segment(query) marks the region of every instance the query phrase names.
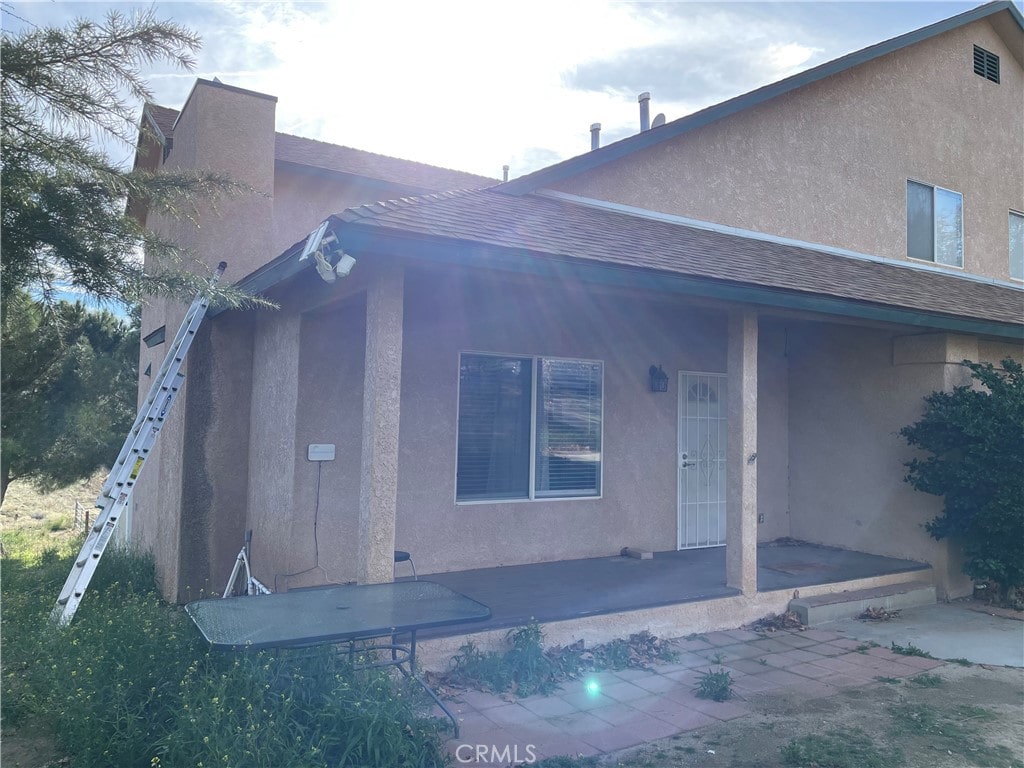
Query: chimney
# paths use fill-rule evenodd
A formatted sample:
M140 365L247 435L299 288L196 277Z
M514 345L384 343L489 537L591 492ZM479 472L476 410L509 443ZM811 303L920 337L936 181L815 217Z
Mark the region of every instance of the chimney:
M638 100L640 107L640 128L641 132L646 131L650 129L650 116L649 112L650 102L650 92L644 92L638 95Z
M502 166L503 170L503 181L506 182L508 181L508 178L510 167L508 164Z
M600 146L600 137L601 123L594 123L590 125L591 139L591 150L597 150Z

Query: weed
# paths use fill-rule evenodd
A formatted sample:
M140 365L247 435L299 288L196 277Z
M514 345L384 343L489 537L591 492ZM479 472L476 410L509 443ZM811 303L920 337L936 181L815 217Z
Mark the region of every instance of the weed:
M725 657L721 652L717 652L712 655L711 660L712 664L720 665L725 661Z
M707 638L703 635L698 633L691 633L683 638L687 641L696 641L707 642Z
M912 682L919 686L926 687L936 687L942 685L943 680L940 676L928 673L923 673L912 678L911 681Z
M931 654L915 646L910 642L905 646L899 645L894 640L891 644L891 649L893 653L906 656L914 656L931 659L935 658Z
M942 714L939 710L927 704L911 703L904 703L890 706L888 710L890 716L891 728L895 734L912 734L944 737L958 741L964 740L972 734L973 730L971 726L966 726L958 720L954 720Z
M595 667L613 670L622 670L630 666L631 656L631 648L629 642L623 639L616 639L595 648L591 651L594 657Z
M109 549L72 624L55 633L48 619L53 600L70 567L72 553L25 548L24 553L10 552L4 561L2 630L4 641L4 725L31 719L52 724L58 740L78 768L114 765L135 768L163 765L330 766L386 765L439 766L445 763L437 721L418 717L420 696L382 672L356 674L329 650L273 654L211 654L182 610L162 603L156 590L152 558L120 550Z
M497 693L512 691L520 696L549 693L557 689L565 671L558 666L543 651L543 633L537 621L532 621L527 626L512 630L506 636L511 646L505 653L480 651L471 643L464 644L452 661L452 668L448 676L448 681L457 685L492 691Z
M868 652L872 648L879 647L879 644L872 641L868 641L857 646L856 652L864 654Z
M758 663L763 666L767 666L768 664L767 659L765 658L760 658L759 660L758 658Z
M694 689L695 695L699 698L722 702L727 700L733 696L731 675L727 670L721 669L714 671L710 670L700 673L700 677Z
M781 749L783 763L788 766L827 768L895 768L903 763L900 753L885 754L878 749L867 735L861 729L837 729L829 731L822 735L808 735L791 741Z
M965 667L970 667L974 666L973 662L972 662L965 658L961 657L957 658L946 659L946 661L952 663Z
M885 676L877 676L873 679L879 682L895 685L899 685L903 682L898 678L889 677Z
M528 625L511 631L505 636L511 648L504 652L484 652L467 642L452 659L451 668L445 677L445 682L458 687L466 687L499 693L510 692L523 697L535 694L548 694L559 688L562 682L580 677L591 671L619 670L631 667L644 667L655 658L671 660L679 657L668 645L646 631L631 635L628 640L619 639L585 650L582 641L569 646L544 650L542 629L535 620Z

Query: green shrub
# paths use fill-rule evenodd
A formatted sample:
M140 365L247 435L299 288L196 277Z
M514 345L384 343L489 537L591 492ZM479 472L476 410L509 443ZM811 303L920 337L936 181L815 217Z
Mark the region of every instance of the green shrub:
M157 594L152 558L112 549L105 556L72 623L57 631L48 618L73 557L48 550L35 557L5 557L2 596L4 725L13 725L30 718L50 725L76 768L239 765L343 768L368 765L439 766L446 764L439 733L444 721L419 717L425 709L422 693L383 672L355 673L329 647L298 653L211 653L182 610L162 602Z
M963 361L978 387L959 386L951 392L935 392L925 398L926 408L922 419L899 432L909 444L929 454L907 462L906 480L917 490L944 497L943 512L924 526L937 541L949 537L961 545L965 557L964 572L977 581L992 581L999 584L1001 602L1006 603L1009 594L1024 583L1024 474L1024 368L1012 359L1004 359L998 368L989 363Z

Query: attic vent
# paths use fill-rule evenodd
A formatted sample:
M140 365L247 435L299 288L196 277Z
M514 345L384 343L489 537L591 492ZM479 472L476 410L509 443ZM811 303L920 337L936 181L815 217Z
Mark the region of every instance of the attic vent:
M976 45L975 44L973 56L975 74L983 77L997 84L1000 82L999 69L999 56Z

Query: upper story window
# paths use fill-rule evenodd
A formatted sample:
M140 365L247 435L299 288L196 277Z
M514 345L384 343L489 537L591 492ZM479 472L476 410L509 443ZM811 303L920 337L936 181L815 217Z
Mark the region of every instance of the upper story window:
M933 262L950 266L963 267L963 199L961 193L909 180L907 184L907 254L909 258Z
M145 336L143 340L147 347L151 348L165 342L166 326L161 326Z
M600 496L601 490L602 425L603 411L603 363L594 361L469 353L460 356L456 502Z
M1024 281L1024 213L1009 211L1009 265L1011 278Z
M1000 82L1000 73L999 56L979 46L975 45L973 54L974 68L974 73L997 84Z

